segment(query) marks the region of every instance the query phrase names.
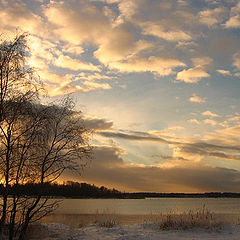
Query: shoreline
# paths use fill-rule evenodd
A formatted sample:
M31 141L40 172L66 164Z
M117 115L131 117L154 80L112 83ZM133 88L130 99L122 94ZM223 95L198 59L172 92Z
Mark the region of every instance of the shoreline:
M129 225L140 224L148 222L153 222L160 217L170 215L168 214L157 214L159 213L151 214L127 214L105 213L100 213L78 214L70 214L54 213L50 215L45 217L41 221L41 223L55 223L64 224L73 227L85 226L93 223L99 221L108 221L110 220L115 222L120 225ZM240 223L240 214L217 214L213 213L213 216L220 221L224 222L228 224L235 224ZM178 216L179 214L172 213L171 216Z
M177 240L187 240L191 239L198 240L215 240L213 239L222 240L239 240L240 232L240 225L225 225L220 229L217 230L201 229L196 228L188 230L170 230L164 231L157 229L154 224L142 225L138 224L129 226L123 225L118 225L111 227L105 227L94 224L83 227L77 229L61 224L52 223L52 224L47 223L38 225L32 228L32 235L30 230L29 237L30 240L37 239L39 240L39 236L41 236L41 240L53 239L56 240L71 239L80 240L100 240L104 239L113 240Z

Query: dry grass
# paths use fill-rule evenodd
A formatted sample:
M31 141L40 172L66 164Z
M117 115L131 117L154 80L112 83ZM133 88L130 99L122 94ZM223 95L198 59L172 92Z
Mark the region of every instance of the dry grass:
M211 212L204 207L203 208L197 211L192 211L192 210L178 214L171 213L167 214L152 215L150 218L143 223L143 227L145 227L150 226L148 225L154 226L155 229L160 230L166 231L169 230L182 230L197 229L213 230L217 230L221 229L224 224L222 221L217 218L213 212Z
M93 223L101 227L109 228L113 228L115 226L119 224L118 216L115 214L95 214L95 221L94 219Z
M49 225L41 224L41 223L30 225L27 232L26 240L31 239L43 239L47 237L54 238L62 237L66 237L66 239L73 239L75 232L76 228L86 227L91 224L95 224L97 226L107 228L112 228L120 224L125 224L130 218L130 225L135 223L141 224L145 228L151 228L158 231L179 230L204 229L205 230L220 230L223 226L225 222L220 220L221 219L212 212L211 212L204 207L197 211L191 211L180 213L175 213L171 212L167 214L162 214L140 215L131 216L115 214L111 213L98 213L87 215L88 214L80 216L74 215L69 216L65 215L66 219L64 219L65 225L61 225L64 216L59 216L59 218L53 218L49 219ZM240 218L234 223L236 224L240 224ZM59 225L54 223L51 227L51 222L57 222L61 224ZM0 236L1 240L5 238Z
M72 229L81 228L85 227L91 224L95 224L96 226L108 228L112 228L118 225L124 225L141 224L145 228L149 227L160 231L175 230L205 229L206 230L220 230L225 223L233 223L233 221L230 222L225 220L222 216L216 215L208 210L204 207L196 211L189 210L188 212L178 213L170 212L166 214L136 215L125 215L110 213L102 213L75 215L54 215L44 221L44 222L48 222L63 223L67 225ZM235 219L234 224L240 224L240 220Z

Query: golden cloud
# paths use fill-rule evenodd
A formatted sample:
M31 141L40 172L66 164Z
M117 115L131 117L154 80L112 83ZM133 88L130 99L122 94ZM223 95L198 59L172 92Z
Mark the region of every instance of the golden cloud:
M125 62L114 62L109 64L109 68L116 69L122 72L145 72L149 71L150 72L154 72L160 75L161 76L166 76L174 73L173 69L177 67L184 66L186 64L176 59L164 58L152 56L148 58L146 58L134 57L129 59Z
M142 164L129 164L124 161L121 150L115 147L109 146L96 146L94 149L94 158L89 168L86 169L81 177L81 181L85 181L99 185L104 185L112 188L116 188L122 191L145 191L149 192L153 191L158 192L194 192L217 191L238 191L239 187L240 172L236 170L225 168L212 167L208 165L202 165L198 163L186 165L181 165L169 167L154 166L154 165L147 166ZM73 179L80 180L75 176L69 173L64 176L65 179ZM183 163L185 160L181 157L175 157L179 162Z
M201 113L203 114L201 115L206 116L214 117L218 117L220 116L210 111L206 111Z
M112 88L111 87L109 84L105 83L98 83L90 81L86 81L82 83L82 85L63 84L59 86L60 85L54 85L46 84L46 88L50 96L56 96L68 94L76 92L88 92L100 89L108 90Z
M107 64L111 62L119 61L123 59L126 59L126 57L134 52L137 46L136 45L136 40L134 34L131 32L127 31L127 26L123 25L111 29L113 30L101 38L99 48L94 52L94 56L101 62L105 64Z
M27 8L26 4L20 1L8 0L10 1L0 1L0 14L1 24L0 29L3 31L9 30L9 34L10 33L12 32L13 36L16 29L18 27L21 31L30 32L33 34L43 35L42 36L46 35L46 32L43 26L43 22L41 17L37 15L36 15Z
M199 82L202 78L206 78L211 76L201 67L199 66L192 68L178 72L176 80L181 81L188 83L195 83Z
M189 119L188 122L198 124L199 126L200 122L196 119Z
M198 96L194 93L189 99L190 102L199 103L203 103L207 101L205 99Z
M237 15L232 17L223 25L227 28L240 28L240 15Z
M216 24L221 23L224 19L226 14L226 8L222 7L217 7L219 8L211 9L204 10L200 12L199 11L198 18L199 16L199 21L203 24L204 24L208 26L212 26Z
M218 125L218 122L212 119L206 119L203 121L205 124L209 124L213 126L214 126Z
M194 66L196 67L198 66L202 67L207 66L211 64L212 64L213 60L213 59L207 56L203 56L201 57L196 57L191 59L191 62L192 60Z
M86 63L79 61L81 60L71 58L71 57L65 55L61 55L54 61L55 66L62 68L65 68L74 71L86 70L89 71L100 71L100 69L99 67L94 65L90 63Z
M240 3L238 2L235 6L231 8L230 17L226 23L222 25L226 28L240 28L240 13L239 15L240 9Z
M154 23L148 22L150 23L144 23L142 27L143 27L143 34L148 35L152 35L163 39L169 41L189 41L193 38L190 35L180 30L164 30L164 28L160 25L158 25Z
M100 9L92 5L88 4L84 1L73 1L63 2L51 1L47 7L45 7L44 12L49 22L55 25L54 32L60 39L69 43L78 45L86 41L91 42L95 42L102 38L103 34L104 33L110 30L110 24L109 20Z
M215 71L223 75L227 76L231 76L232 75L230 71L221 69L219 69Z

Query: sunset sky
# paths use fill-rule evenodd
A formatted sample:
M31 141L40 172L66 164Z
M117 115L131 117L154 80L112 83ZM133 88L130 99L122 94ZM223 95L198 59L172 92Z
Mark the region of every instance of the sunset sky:
M240 0L69 0L65 1L47 0L0 0L0 25L2 37L9 38L17 33L28 31L31 54L28 58L28 64L33 66L44 83L49 95L55 100L70 93L76 103L76 109L83 112L87 127L96 130L92 140L94 147L94 158L80 177L70 174L65 174L65 179L88 182L125 191L190 192L221 191L233 191L240 192Z

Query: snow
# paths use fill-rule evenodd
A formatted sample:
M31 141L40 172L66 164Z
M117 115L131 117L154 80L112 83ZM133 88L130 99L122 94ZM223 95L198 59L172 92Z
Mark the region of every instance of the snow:
M174 230L166 231L161 231L154 229L154 225L149 224L146 226L139 224L127 226L125 225L117 225L112 228L107 228L101 227L97 225L90 225L79 229L75 229L63 224L46 223L42 224L47 232L48 233L46 237L40 239L49 240L111 240L211 240L215 239L220 240L240 240L240 225L225 225L222 229L218 230L212 230L212 231L196 229L184 231L178 231Z

